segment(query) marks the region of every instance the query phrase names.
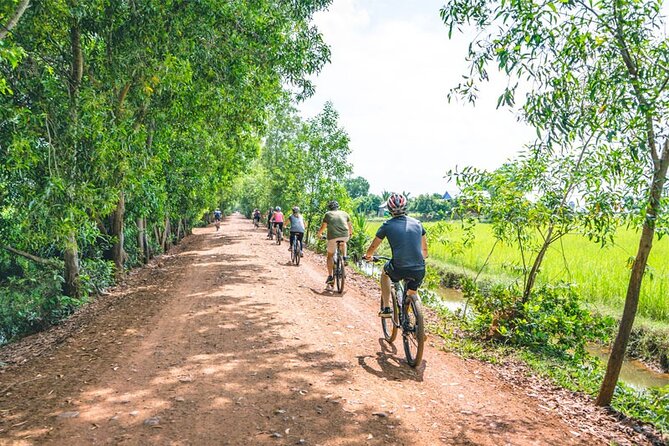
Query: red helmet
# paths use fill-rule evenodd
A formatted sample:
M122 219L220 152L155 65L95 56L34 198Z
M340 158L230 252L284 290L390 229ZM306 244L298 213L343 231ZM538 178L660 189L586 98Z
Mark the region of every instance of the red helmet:
M406 197L401 194L392 193L387 201L387 206L390 213L394 216L402 215L406 213L407 205L407 201Z

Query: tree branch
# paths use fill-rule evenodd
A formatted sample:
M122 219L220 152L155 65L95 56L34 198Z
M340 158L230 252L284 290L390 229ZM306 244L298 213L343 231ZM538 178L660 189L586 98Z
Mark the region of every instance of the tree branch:
M51 259L45 259L28 253L14 248L9 246L0 245L0 249L1 248L9 252L14 254L25 258L39 264L46 265L57 265L57 262Z
M18 23L20 19L26 10L29 6L31 0L21 0L14 14L6 25L0 29L0 40L3 40L6 36Z

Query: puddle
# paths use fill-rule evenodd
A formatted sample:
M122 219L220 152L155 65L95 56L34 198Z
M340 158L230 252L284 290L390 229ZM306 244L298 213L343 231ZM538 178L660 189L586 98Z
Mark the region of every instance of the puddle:
M637 360L625 360L621 370L619 379L628 385L638 390L642 390L648 388L657 388L669 385L669 373L664 373L656 372L650 369L643 363ZM608 349L596 346L590 346L586 348L590 354L597 357L606 365L609 358L609 354Z

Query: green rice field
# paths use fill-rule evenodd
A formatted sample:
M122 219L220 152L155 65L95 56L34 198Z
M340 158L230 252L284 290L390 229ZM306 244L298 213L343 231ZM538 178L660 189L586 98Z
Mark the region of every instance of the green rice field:
M556 242L547 254L538 278L539 282L555 283L559 281L566 281L577 285L583 298L596 310L610 315L621 315L629 276L629 259L635 255L640 235L636 231L621 228L616 235L613 244L603 247L578 234L566 235L561 242ZM432 241L429 247L431 262L458 269L462 268L463 272L476 273L481 269L495 241L489 224L478 224L474 230L474 240L471 246L454 255L452 247L461 245L463 232L458 222L446 223L448 229L437 243ZM663 325L669 324L669 240L663 238L654 242L649 261L649 273L644 278L638 314L647 320L659 322ZM522 265L521 253L514 247L498 243L484 271L484 276L492 276L507 280L522 280L517 266ZM368 222L368 233L373 236L381 222ZM428 233L435 223L424 223Z

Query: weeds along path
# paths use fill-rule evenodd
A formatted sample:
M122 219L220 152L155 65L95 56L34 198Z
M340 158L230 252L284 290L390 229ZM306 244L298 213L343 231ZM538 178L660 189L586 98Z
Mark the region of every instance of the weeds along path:
M131 274L124 285L74 318L62 336L46 335L25 340L1 352L0 361L11 362L0 373L0 444L22 444L327 445L467 445L608 444L585 430L577 432L549 410L497 378L491 368L476 361L464 361L428 346L423 366L413 371L403 361L403 351L388 348L380 339L376 292L350 283L344 295L325 293L323 258L307 252L299 268L290 265L287 244L276 246L247 220L234 215L224 221L220 233L211 228L199 229L168 255Z

